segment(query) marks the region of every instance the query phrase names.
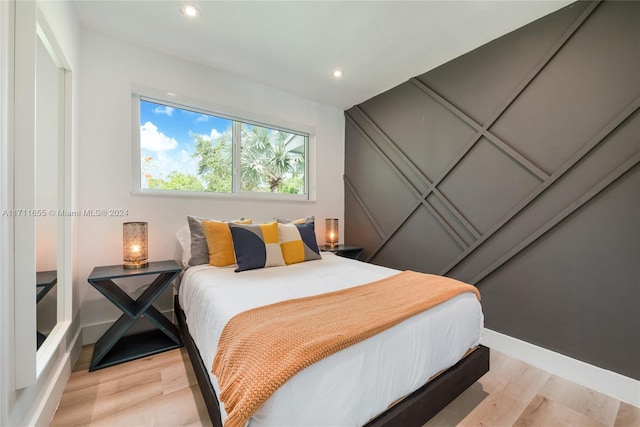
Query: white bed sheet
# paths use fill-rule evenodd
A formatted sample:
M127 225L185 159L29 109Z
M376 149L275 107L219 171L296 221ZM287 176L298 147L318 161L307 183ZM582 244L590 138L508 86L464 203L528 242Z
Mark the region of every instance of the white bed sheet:
M456 363L471 348L479 344L484 320L480 304L474 294L465 293L323 360L303 370L286 383L257 411L249 422L249 426L360 426L383 411L392 403L423 385L430 377ZM318 294L360 285L397 273L392 269L342 258L329 253L322 253L323 259L282 267L275 267L235 273L233 268L218 268L207 266L190 267L186 272L180 286L179 299L186 316L189 329L206 367L212 367L218 340L227 321L236 314L249 309L283 300ZM215 391L219 396L219 387L215 376L209 372ZM227 417L221 402L223 420Z

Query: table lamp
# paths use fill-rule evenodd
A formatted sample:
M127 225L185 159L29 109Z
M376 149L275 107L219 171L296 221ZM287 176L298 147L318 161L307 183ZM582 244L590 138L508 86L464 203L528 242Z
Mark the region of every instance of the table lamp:
M127 222L123 224L123 258L124 262L123 267L126 269L135 269L148 267L148 226L147 222Z
M326 236L325 238L327 246L334 247L339 241L339 220L336 218L327 218L325 221Z

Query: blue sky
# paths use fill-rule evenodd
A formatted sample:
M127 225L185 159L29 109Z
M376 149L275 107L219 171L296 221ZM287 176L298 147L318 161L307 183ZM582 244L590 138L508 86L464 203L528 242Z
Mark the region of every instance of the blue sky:
M231 121L221 118L141 100L140 105L140 116L141 154L145 157L153 157L151 169L142 173L150 173L155 177L165 177L174 170L195 175L197 168L197 161L191 157L195 148L194 135L199 134L214 139L230 126Z

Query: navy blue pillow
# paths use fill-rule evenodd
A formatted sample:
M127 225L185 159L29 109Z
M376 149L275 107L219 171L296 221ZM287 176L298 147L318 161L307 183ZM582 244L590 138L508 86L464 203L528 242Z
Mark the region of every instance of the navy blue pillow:
M278 229L278 222L274 222L267 224L257 224L247 225L230 223L229 225L233 241L236 260L238 267L235 271L238 272L260 268L285 265L282 254L279 242Z

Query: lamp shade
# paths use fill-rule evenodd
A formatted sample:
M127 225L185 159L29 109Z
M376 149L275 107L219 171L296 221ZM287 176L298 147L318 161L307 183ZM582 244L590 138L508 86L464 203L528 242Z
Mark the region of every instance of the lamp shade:
M148 226L147 222L127 222L123 224L123 254L124 268L128 269L143 268L148 266Z
M339 220L336 218L327 218L325 221L325 227L326 235L325 239L327 245L332 246L338 244L339 240Z

